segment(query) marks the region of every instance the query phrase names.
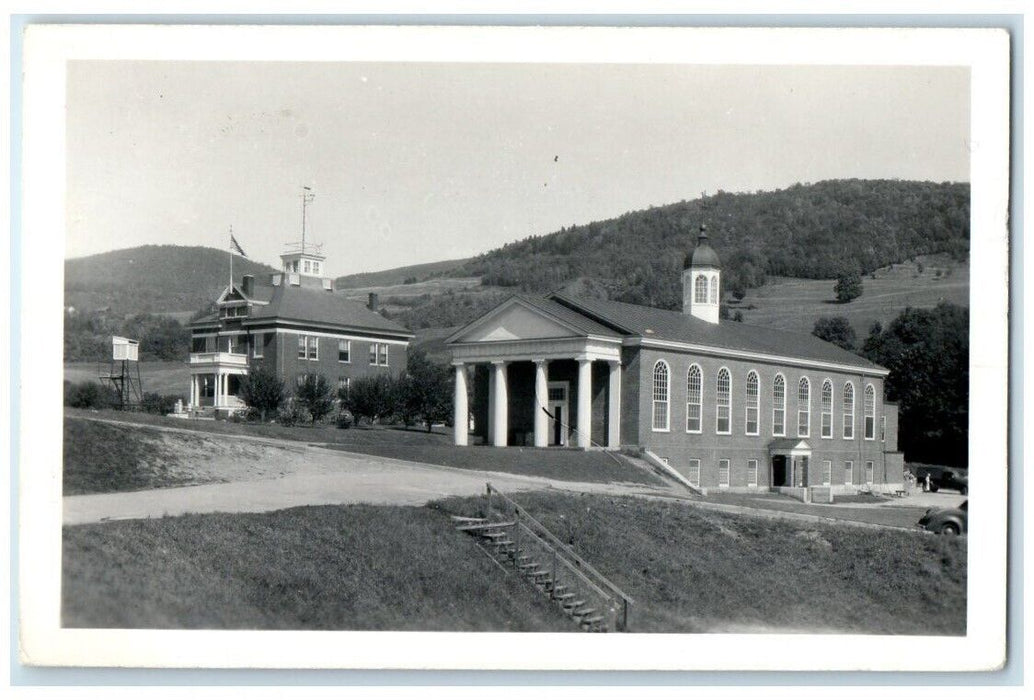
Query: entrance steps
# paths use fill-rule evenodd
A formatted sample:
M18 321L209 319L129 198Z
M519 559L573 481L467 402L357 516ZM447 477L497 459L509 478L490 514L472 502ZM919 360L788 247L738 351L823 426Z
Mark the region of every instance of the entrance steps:
M488 504L483 517L451 516L456 530L476 539L479 547L502 569L515 574L551 600L561 612L573 620L583 632L627 631L631 599L565 545L519 506L488 484Z

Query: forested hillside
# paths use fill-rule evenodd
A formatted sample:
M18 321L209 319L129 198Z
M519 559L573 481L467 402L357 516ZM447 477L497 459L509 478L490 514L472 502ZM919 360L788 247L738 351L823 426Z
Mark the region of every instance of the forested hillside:
M208 248L166 245L146 245L65 261L65 304L87 312L105 308L112 316L121 317L142 313L193 312L215 299L229 281L229 253ZM234 262L234 275L238 280L242 274L265 275L276 271L271 267L236 256Z
M706 223L712 245L722 258L724 288L732 292L762 285L768 275L818 279L834 278L848 267L864 273L925 254L946 253L960 261L969 257L969 185L965 183L937 183L888 180L837 180L750 194L719 193L698 199L629 213L615 219L574 226L549 235L528 238L474 258L451 274L455 276L480 276L484 285L520 288L527 291L548 291L578 281L613 299L675 309L682 299L680 274L686 254L692 249L700 223Z

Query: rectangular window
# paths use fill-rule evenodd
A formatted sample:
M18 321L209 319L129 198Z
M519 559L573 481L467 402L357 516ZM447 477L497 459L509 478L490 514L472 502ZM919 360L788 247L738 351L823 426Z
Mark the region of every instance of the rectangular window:
M871 461L865 461L865 476L866 484L870 485L873 484L874 470L874 463Z
M338 361L342 363L350 363L350 340L339 340L338 345Z
M759 434L758 415L759 412L757 406L748 405L746 409L746 434L748 435L755 436Z
M785 436L785 410L780 408L773 409L773 436Z
M853 461L846 461L844 465L844 481L845 485L853 485Z
M378 349L378 343L371 343L369 347L369 365L377 365Z
M387 343L382 343L379 348L378 363L383 366L388 366L388 351L389 347Z
M303 262L303 272L305 273L309 273L310 271L310 261L306 260L304 261Z
M296 376L296 385L297 387L301 387L304 382L305 382L307 375L303 373Z
M339 377L338 384L338 391L339 395L346 394L348 393L350 386L350 377Z
M730 486L730 460L726 459L720 459L718 463L718 475L719 487L726 488Z
M252 357L257 359L264 357L264 347L266 338L266 334L260 333L251 336L252 348Z
M832 460L824 460L822 463L822 485L831 485L832 471Z
M192 338L191 345L191 352L196 353L201 353L207 351L207 347L206 338Z
M302 360L306 359L307 355L307 336L299 335L298 338L298 353L297 358Z
M755 487L758 485L758 469L759 461L756 459L750 459L747 463L747 482L748 486Z
M823 411L821 415L821 437L827 439L832 438L833 433L832 424L832 413L830 412Z
M318 338L314 336L308 336L308 360L318 360Z
M689 459L689 468L688 481L694 486L699 487L700 483L700 459Z

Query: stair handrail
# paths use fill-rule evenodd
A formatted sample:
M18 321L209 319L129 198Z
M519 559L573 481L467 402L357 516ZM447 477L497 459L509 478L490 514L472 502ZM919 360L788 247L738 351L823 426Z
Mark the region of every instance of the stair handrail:
M489 512L491 508L491 498L493 493L498 495L503 501L513 507L522 517L536 526L546 538L563 551L581 567L597 578L602 585L609 589L622 601L624 623L620 626L627 629L628 608L634 600L581 557L552 533L548 528L527 513L526 509L488 482L485 486L489 501Z

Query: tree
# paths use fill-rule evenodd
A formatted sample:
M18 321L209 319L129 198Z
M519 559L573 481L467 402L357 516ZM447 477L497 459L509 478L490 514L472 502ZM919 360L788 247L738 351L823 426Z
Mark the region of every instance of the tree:
M862 295L863 291L863 282L860 273L856 271L842 273L838 276L835 288L836 299L838 303L847 303Z
M969 309L942 302L934 309L905 309L883 332L875 328L866 341L864 352L869 359L888 368L890 373L886 380L888 399L899 403L900 446L906 460L966 467L968 451L969 354Z
M814 324L812 335L850 351L854 351L856 340L856 334L847 319L841 316L835 317L821 317Z
M258 411L263 422L267 419L268 415L275 414L287 397L283 381L277 377L275 373L262 365L251 367L240 385L238 395L248 407Z
M335 407L334 394L329 382L324 375L317 373L311 373L305 375L296 392L295 398L307 409L311 416L311 420L313 424L331 413Z
M344 407L353 413L357 420L364 417L372 422L393 412L395 401L395 380L386 375L380 374L372 376L355 378L348 389L343 389L338 392Z
M435 422L444 422L451 417L453 410L453 380L448 366L436 364L428 359L425 352L420 349L415 349L410 353L407 363L407 370L398 383L398 412L408 423L414 418L419 418L429 433Z

